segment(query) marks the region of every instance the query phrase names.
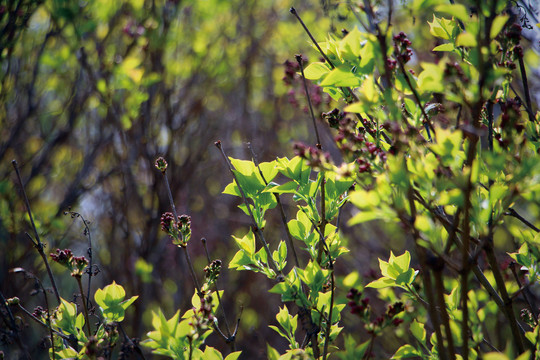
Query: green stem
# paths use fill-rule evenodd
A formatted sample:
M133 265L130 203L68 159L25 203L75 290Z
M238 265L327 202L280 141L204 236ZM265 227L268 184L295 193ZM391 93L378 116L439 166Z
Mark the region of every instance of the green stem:
M76 276L75 278L76 278L78 285L81 297L81 300L83 304L83 307L85 319L89 338L92 335L90 325L88 313L88 310L84 295L81 278L80 276Z
M325 176L322 172L321 191L321 212L320 235L321 233L318 248L317 261L320 265L322 260L322 255L324 248L324 240L325 228L327 223L326 218L325 185Z
M331 295L329 313L326 325L326 329L324 346L323 353L323 360L326 360L328 352L328 347L330 340L330 335L332 323L332 315L334 303L335 291L334 287L335 285L335 277L333 267L333 265L330 261L331 273Z

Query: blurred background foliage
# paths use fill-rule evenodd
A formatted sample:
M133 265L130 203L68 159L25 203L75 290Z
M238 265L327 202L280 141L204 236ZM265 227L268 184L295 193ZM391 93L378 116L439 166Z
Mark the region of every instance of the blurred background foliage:
M192 216L193 237L189 247L200 277L207 260L200 238L206 237L210 256L228 262L236 250L231 235L247 229L250 220L237 208L238 199L220 193L231 179L213 141L220 139L230 157L268 161L278 156L292 156L292 142L298 140L314 143L301 82L295 75L283 80L295 53L302 53L311 61L319 60L301 27L288 10L294 5L316 38L323 41L330 33L341 38L343 28L351 30L358 22L345 2L328 1L188 0L75 1L63 0L6 0L0 4L0 229L0 287L5 296L19 296L29 310L40 302L32 293L33 283L8 271L19 266L40 276L46 284L45 269L25 233L31 231L11 161L18 160L38 228L48 253L57 248L71 248L76 255L86 255L87 243L81 219L63 215L70 208L88 219L99 273L92 289L115 281L125 287L128 295L139 295L125 321L128 335L142 338L149 329L150 311L160 306L167 316L187 308L194 290L181 254L159 229L160 215L170 208L161 175L152 165L159 155L169 162L168 175L178 211ZM281 299L266 292L271 284L252 273L229 271L225 268L220 279L220 287L225 289L224 303L230 320L238 316L243 305L237 347L246 359L263 357L267 342L278 349L285 345L267 325L273 323ZM377 268L376 255L405 245L393 224L370 224L346 230L352 251L338 269L343 275L355 270L369 279ZM438 56L430 51L437 44L426 25L430 15L412 13L408 1L395 1L394 29L407 32L414 45L416 65L423 59L432 61ZM33 327L26 330L29 346L36 358L45 352L40 347L43 330ZM76 285L68 275L57 276L63 297L72 300ZM285 236L278 222L279 213L274 211L276 222L267 224L267 238L276 243ZM318 96L318 113L332 109L329 98L312 85L309 91ZM323 146L338 158L329 129L323 130ZM211 336L210 343L223 350L228 348L221 339ZM532 94L539 74L531 71ZM530 69L538 68L537 58L531 55ZM353 318L343 320L354 329ZM537 41L526 52L530 55ZM52 267L58 275L62 269Z

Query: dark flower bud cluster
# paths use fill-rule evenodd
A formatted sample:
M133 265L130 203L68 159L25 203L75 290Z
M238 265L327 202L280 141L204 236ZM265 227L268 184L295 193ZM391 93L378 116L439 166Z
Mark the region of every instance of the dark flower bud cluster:
M368 333L377 335L380 334L383 329L389 326L393 326L396 327L405 321L402 319L395 316L404 311L404 306L402 302L397 302L388 306L386 311L384 315L379 316L373 321L365 325L365 327Z
M168 165L166 161L163 157L158 157L155 162L155 167L163 173L165 173L166 169L167 169Z
M382 162L385 162L387 158L386 152L375 144L365 139L365 132L374 133L377 131L370 129L365 122L363 127L357 128L357 122L353 120L349 117L345 115L340 118L338 125L338 133L334 139L340 150L349 161L355 160L358 166L358 171L362 173L371 171L373 163L378 160Z
M142 25L138 24L133 20L129 20L123 28L122 30L124 34L133 39L135 39L145 34L146 28Z
M79 277L79 278L84 274L85 270L89 263L87 259L83 256L79 256L81 257L73 257L72 260L72 265L71 276L75 277Z
M508 27L504 34L505 37L512 43L516 45L520 43L522 32L522 26L516 23L514 23Z
M210 264L204 268L205 277L207 285L211 285L215 283L220 273L222 265L222 261L218 259L213 261Z
M214 321L214 316L212 313L212 306L213 308L211 292L210 292L205 296L200 298L201 305L199 309L193 308L193 315L189 324L193 328L190 335L194 338L197 338L203 335L212 325L211 325Z
M394 42L398 60L404 64L408 62L411 58L413 53L412 49L410 48L411 42L407 37L407 35L403 32L401 32L393 37ZM395 67L396 63L393 63L393 67ZM390 62L388 65L392 65Z
M348 305L352 314L359 316L365 323L365 328L370 334L377 335L385 328L389 326L397 326L403 322L403 319L397 317L397 315L404 311L404 306L402 302L396 302L388 306L385 314L378 316L373 320L370 320L371 310L369 303L369 298L363 298L361 293L357 289L351 288L346 296L349 300Z
M191 237L191 218L187 215L183 214L178 217L177 221L174 221L174 216L171 212L167 212L161 215L161 230L170 236L172 239L172 243L180 247L186 247L188 242Z
M387 58L387 61L388 67L391 71L392 70L396 68L397 68L397 61L393 59L389 58Z
M78 257L73 255L72 251L70 249L66 249L62 250L58 249L57 248L56 253L51 253L50 256L52 260L67 268L71 272L71 276L78 278L81 278L85 271L89 263L87 259L83 256Z
M525 308L521 310L520 315L521 319L528 325L533 328L535 328L537 322L532 313L528 308Z
M63 266L67 267L73 256L72 251L69 249L63 249L65 250L56 249L56 254L52 253L50 255L52 260L58 263Z
M173 231L176 224L174 224L174 216L171 212L167 212L162 214L161 219L161 230L166 233L169 234Z
M516 45L513 50L513 59L515 60L519 60L517 59L523 58L524 54L523 49L521 45Z
M119 334L118 332L117 325L113 324L109 324L104 327L104 328L106 336L109 342L109 344L108 345L112 347L116 346L116 344L119 338Z
M339 129L340 121L345 117L346 113L342 112L339 109L335 108L334 109L328 112L323 112L322 115L323 120L327 121L330 127L335 129Z
M517 97L513 99L510 98L505 101L498 101L502 111L500 127L502 128L505 133L510 133L514 131L514 130L520 133L524 130L524 125L520 122L521 116L521 100Z
M291 87L287 93L287 101L294 107L299 108L302 101L303 106L302 110L306 113L308 113L309 109L307 105L307 99L302 78L300 74L301 70L298 60L300 60L303 64L307 64L308 60L304 55L296 55L296 61L285 61L284 66L284 75L282 79L285 84ZM316 111L324 104L330 104L331 99L328 95L324 93L321 87L309 81L307 85L312 105Z
M369 319L370 311L371 310L369 305L370 299L368 298L362 298L362 293L355 288L351 288L346 296L349 300L348 305L350 309L351 314L357 315L363 319L367 320Z
M308 165L316 169L322 169L326 167L331 161L329 153L323 151L317 147L309 146L299 142L296 142L293 147L296 155L308 161Z
M516 69L515 61L520 61L518 60L524 57L523 48L520 44L522 28L519 24L515 23L506 27L506 30L500 33L497 39L499 42L499 46L498 50L501 54L501 57L497 64L500 67L504 67L510 70Z
M399 318L395 316L404 311L404 306L402 302L396 302L396 303L389 305L386 312L385 317L391 321L394 326L397 326L403 322L403 319Z
M37 318L39 319L43 319L43 318L47 317L47 312L43 307L39 306L35 307L33 312L32 315Z
M85 355L89 357L90 358L94 358L100 353L99 342L97 337L95 336L89 336L88 341L85 345Z
M460 65L456 62L450 62L445 64L444 74L445 78L449 81L449 83L455 82L457 80L464 84L468 84L469 82L469 77L465 75L464 71L463 70Z
M300 66L297 61L294 61L286 60L284 64L284 77L281 79L283 80L285 84L290 85L298 78L298 74L296 73L300 71Z

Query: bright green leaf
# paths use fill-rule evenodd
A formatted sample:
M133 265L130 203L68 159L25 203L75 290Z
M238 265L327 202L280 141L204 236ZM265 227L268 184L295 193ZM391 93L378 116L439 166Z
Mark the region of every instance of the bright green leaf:
M490 38L492 39L496 37L500 32L508 21L509 17L508 15L499 15L493 20L492 25L490 31Z
M304 69L304 74L306 78L306 79L313 80L318 80L323 77L331 71L325 63L317 62L315 62L310 64Z

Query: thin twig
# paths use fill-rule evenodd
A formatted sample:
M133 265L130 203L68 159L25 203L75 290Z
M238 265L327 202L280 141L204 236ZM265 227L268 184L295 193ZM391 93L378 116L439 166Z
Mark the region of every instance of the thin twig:
M30 355L27 348L21 339L20 332L15 320L15 318L9 306L6 302L6 300L2 292L0 290L0 300L1 304L5 309L8 315L9 319L6 319L4 316L4 312L0 311L3 319L10 328L15 337L15 340L27 359L31 359ZM8 325L8 320L10 321ZM21 306L19 303L19 307Z
M67 341L70 341L70 337L50 327L44 322L42 321L31 313L25 308L20 304L18 306L20 310L21 310L34 321L40 325L48 330L52 330L52 332L63 339Z
M35 240L33 240L33 244L38 251L44 262L57 300L60 305L60 297L58 289L53 275L46 255L43 250L45 246L41 241L36 227L34 222L32 213L29 202L18 166L17 160L12 160L12 164L16 172L17 177L20 185L23 197L35 236Z
M303 60L301 55L295 55L295 57L300 67L303 83L304 88L308 102L308 105L310 112L316 137L316 146L318 149L322 149L322 146L318 130L314 113L310 95L308 90L307 83L304 73Z
M198 295L201 297L203 296L202 293L201 288L197 279L193 266L189 253L186 246L181 246L184 252L185 258L186 258L192 279L197 290ZM165 171L161 171L164 179L169 199L170 205L172 209L175 221L174 220L175 225L178 220L178 216L171 190L167 176Z
M444 295L444 283L442 273L444 265L444 261L441 259L437 259L437 267L434 268L434 274L436 291L438 296L438 306L441 317L445 330L446 339L448 343L448 349L451 360L456 359L456 355L452 333Z
M286 232L287 238L289 245L292 250L293 255L296 267L299 267L299 261L293 239L288 226L287 219L281 200L279 194L273 193L279 208L282 222ZM250 143L248 143L248 147L252 155L252 159L258 170L260 175L264 182L267 187L268 182L265 178L260 167L256 156Z
M409 206L411 214L410 215L410 219L404 218L402 219L403 223L409 225L413 238L421 267L422 274L421 278L424 286L424 290L426 294L428 303L427 311L432 322L436 336L437 342L437 350L442 360L446 360L447 356L440 325L439 313L436 309L430 272L428 271L427 264L427 258L426 249L419 245L420 234L414 225L416 217L416 208L413 189L410 187L408 192ZM468 338L468 332L463 336Z
M420 107L422 114L424 118L423 124L427 133L429 142L433 142L430 129L433 129L433 127L422 103L419 95L416 89L412 84L408 75L406 71L402 60L400 56L396 56L399 66L401 72L404 77L409 88L413 94L418 106ZM398 49L395 47L396 53L399 53Z
M73 217L77 217L81 219L85 228L84 235L88 237L88 247L87 251L89 263L86 272L89 275L88 282L86 300L87 307L90 308L91 281L93 276L93 260L92 241L91 234L88 221L81 214L77 212L71 211L66 211L65 214L69 214Z
M242 188L233 170L232 165L224 151L220 141L219 140L215 142L216 146L220 151L236 183L245 205L252 221L252 227L255 233L256 237L260 240L267 254L267 263L277 275L281 274L271 254L270 250L262 232L258 227L250 205Z
M525 109L528 114L529 118L530 121L534 121L534 114L532 110L527 103L524 103L523 101L516 90L510 82L509 86L510 88L514 93L519 102L523 105Z
M335 291L335 276L333 267L333 263L331 257L330 252L328 252L329 262L329 268L331 272L331 293L329 313L326 325L326 329L324 346L323 351L323 360L326 360L328 352L328 347L330 340L330 335L332 323L332 316L334 303Z
M491 236L485 248L488 262L492 270L499 292L504 303L504 312L510 324L510 328L514 342L518 349L519 354L523 353L525 350L523 339L519 329L518 322L513 309L512 302L508 294L504 280L493 249L493 240Z
M51 344L53 359L54 360L56 359L56 354L54 348L54 340L53 331L51 323L51 312L46 289L44 287L41 281L38 277L22 268L16 268L9 271L15 273L23 272L25 279L31 278L30 279L34 280L41 290L43 294L43 296L45 303L47 317L46 317L48 329L50 330Z
M516 218L532 229L536 232L540 232L540 229L538 228L523 217L514 209L512 208L508 208L507 212L504 213L504 215L506 215L511 216Z
M529 294L528 287L524 287L516 270L516 267L520 266L515 262L510 263L510 268L513 274L516 281L521 289L523 289L522 293L523 293L524 298L527 303L529 307L529 309L533 315L533 319L535 323L535 325L538 325L538 313L536 308L537 307L532 305L532 302L529 296Z
M225 340L227 340L231 338L231 333L228 321L224 307L222 303L218 285L218 278L216 278L215 283L214 285L218 300L219 307L221 308L222 314L224 318L227 334L227 336L223 336ZM206 238L202 238L201 241L203 245L209 266L211 263L211 259L207 246L207 242ZM234 353L235 350L235 345L233 340L231 343L231 348ZM220 330L218 326L218 330Z
M139 345L137 344L128 336L123 328L121 323L117 323L118 327L122 333L124 337L124 340L128 342L135 350L135 351L139 356L141 358L144 360L145 360L145 357Z
M291 7L289 11L290 11L290 13L294 15L300 23L314 44L318 50L319 52L330 66L333 70L335 68L334 64L332 62L322 50L319 45L303 21L298 14L295 8Z
M534 123L534 117L532 113L532 107L527 76L524 62L523 57L519 57L518 61L523 84L523 89L527 106L528 111L527 112L529 116L529 120Z

